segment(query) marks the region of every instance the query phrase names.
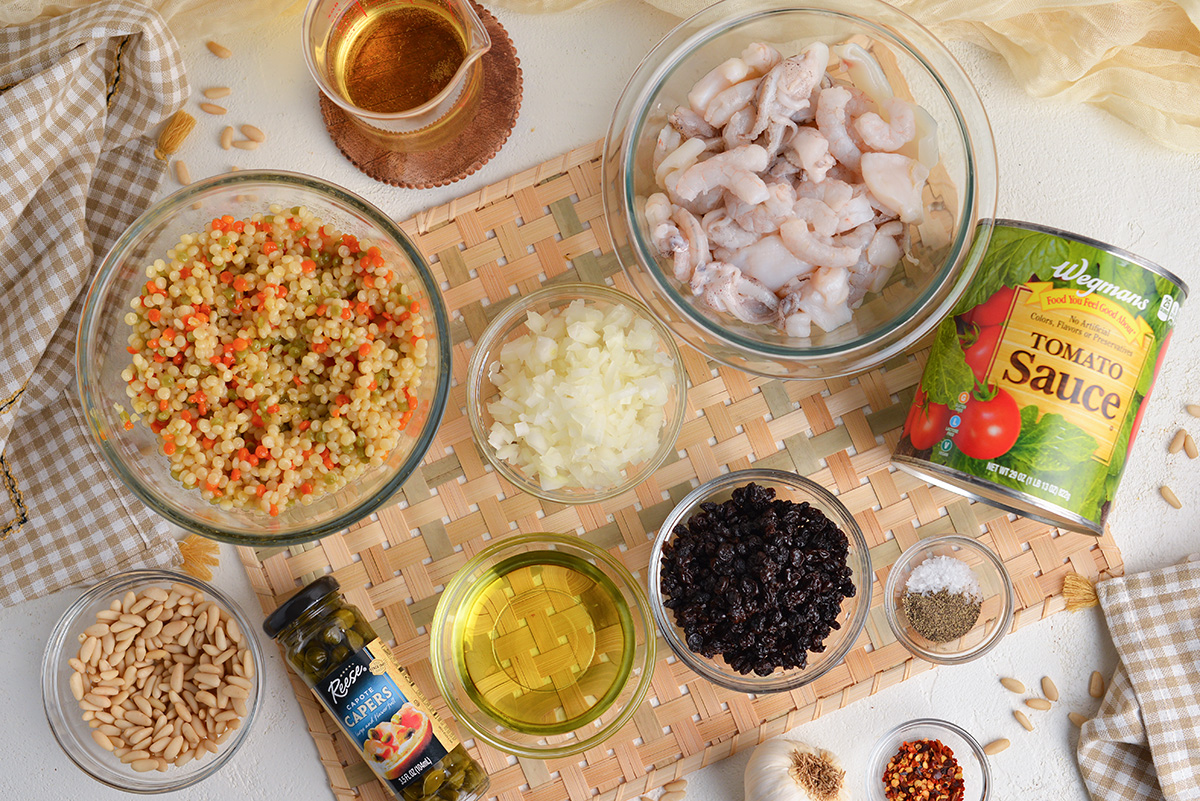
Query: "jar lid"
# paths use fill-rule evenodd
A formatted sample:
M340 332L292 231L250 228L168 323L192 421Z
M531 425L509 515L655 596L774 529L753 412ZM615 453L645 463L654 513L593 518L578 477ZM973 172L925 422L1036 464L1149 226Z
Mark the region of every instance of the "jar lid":
M340 590L340 584L331 576L322 576L304 587L270 614L263 623L264 632L273 639L284 629L324 597Z

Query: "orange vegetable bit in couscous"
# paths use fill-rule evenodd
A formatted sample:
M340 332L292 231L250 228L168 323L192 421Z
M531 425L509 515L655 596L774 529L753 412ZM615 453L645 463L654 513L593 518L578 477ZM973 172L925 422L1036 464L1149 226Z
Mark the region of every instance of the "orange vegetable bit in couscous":
M203 232L184 235L174 248L146 269L147 282L124 320L134 329L127 340L133 363L122 372L135 415L159 435L174 478L224 508L252 508L274 515L294 502L308 504L381 463L397 444L417 405L416 394L428 349L420 306L376 245L332 229L301 206L287 210L273 206L242 221L228 215L212 220Z

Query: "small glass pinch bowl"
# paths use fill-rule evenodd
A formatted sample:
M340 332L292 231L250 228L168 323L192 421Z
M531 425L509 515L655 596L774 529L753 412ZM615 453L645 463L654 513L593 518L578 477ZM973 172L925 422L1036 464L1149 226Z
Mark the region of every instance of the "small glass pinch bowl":
M566 504L593 503L620 495L644 481L672 454L685 415L687 379L677 345L671 333L640 301L607 286L581 283L552 284L529 295L513 299L488 326L474 347L467 373L467 415L476 444L486 458L503 478L520 489L540 498ZM505 344L528 334L527 317L530 312L545 315L558 312L576 300L582 300L587 308L605 311L624 306L633 313L633 319L649 322L656 352L666 355L671 364L671 373L662 421L657 433L657 447L652 456L639 463L630 463L620 470L620 479L608 486L592 487L573 485L544 488L537 474L511 463L499 455L488 440L495 419L488 407L501 397L491 377Z
M889 572L884 593L884 612L892 632L905 648L921 659L938 664L962 664L973 660L992 650L1010 629L1014 612L1015 597L1010 578L1002 561L989 547L975 539L959 535L948 535L919 541L902 553ZM937 556L948 556L962 560L970 566L979 584L983 595L980 615L973 627L961 637L944 643L932 642L913 629L902 606L908 580L914 569L923 562Z
M513 755L540 759L559 758L597 747L628 723L645 698L654 672L656 641L653 620L644 591L628 569L608 551L574 535L539 533L504 538L479 552L451 578L441 596L431 626L431 664L440 691L455 718L478 739ZM543 590L536 601L524 595L498 611L480 594L499 577L513 574L525 566L537 573L533 585ZM472 665L479 666L466 644L472 630L476 638L484 631L505 673L490 673L488 689L471 679ZM504 687L503 705L518 704L525 721L504 721L500 704L490 704L484 694ZM575 572L563 584L548 576L555 564ZM544 659L572 678L566 686L559 685L560 673L543 674ZM570 702L587 705L576 715L567 717ZM535 640L545 636L555 647L538 649ZM585 590L577 581L582 575L592 580ZM597 610L604 610L605 623L596 624ZM493 628L472 629L483 620ZM485 662L483 670L493 671L495 663ZM581 603L588 607L581 621ZM570 598L570 586L578 596Z
M54 627L44 653L42 683L43 705L52 734L69 759L92 778L108 786L131 793L153 794L177 791L198 783L221 769L240 748L253 724L262 697L263 653L254 632L257 627L228 596L206 583L180 573L158 570L136 570L117 574L86 591L67 609ZM130 591L136 594L155 586L169 591L172 584L181 584L200 592L220 609L222 622L231 619L240 627L242 642L255 662L246 704L247 714L215 754L190 761L181 767L169 766L166 771L137 772L93 740L93 729L82 718L83 712L69 685L74 670L67 661L79 652L81 632L97 622L96 614Z
M887 801L883 788L882 778L889 762L904 743L924 739L937 740L949 747L963 772L964 790L963 801L986 801L990 798L991 784L991 775L987 757L977 740L966 730L948 721L930 718L924 718L907 721L888 732L878 740L868 760L866 783L869 801Z
M649 596L654 616L664 640L677 657L697 674L722 687L748 693L778 692L795 689L815 681L842 662L855 645L864 627L871 603L872 572L868 544L852 515L836 497L817 483L794 473L770 469L747 469L726 474L703 484L683 498L663 523L653 544L648 574ZM844 599L836 620L841 627L832 630L824 640L822 652L810 652L806 668L777 669L768 676L738 673L722 657L707 658L687 647L684 630L676 624L674 614L665 607L661 576L664 546L674 540L676 526L684 524L706 503L721 503L729 499L733 491L750 483L776 490L776 499L809 504L819 510L845 534L849 543L847 563L851 570L856 595Z

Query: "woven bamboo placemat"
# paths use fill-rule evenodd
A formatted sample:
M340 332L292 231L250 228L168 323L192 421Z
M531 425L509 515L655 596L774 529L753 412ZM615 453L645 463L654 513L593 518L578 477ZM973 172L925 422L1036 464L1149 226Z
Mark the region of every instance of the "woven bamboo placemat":
M579 149L403 223L439 279L452 316L453 386L442 425L427 457L390 506L347 532L289 549L239 550L264 612L272 609L306 582L332 571L350 602L380 615L372 623L424 691L437 700L427 633L441 588L467 559L487 545L484 538L539 531L575 532L610 551L644 582L653 535L674 504L701 481L752 465L797 471L835 492L854 515L868 540L874 572L873 607L865 629L845 662L809 686L791 692L753 697L712 686L674 659L661 639L651 693L628 725L603 745L571 758L543 762L512 757L484 745L471 749L491 776L491 796L507 801L617 801L633 798L740 750L933 668L911 657L891 635L882 612L882 582L902 550L921 538L953 532L981 538L1004 559L1017 593L1016 629L1063 610L1062 579L1069 570L1091 577L1122 572L1121 556L1113 540L1059 530L976 503L888 467L927 354L924 348L855 378L789 382L759 378L708 361L689 347L681 348L690 382L687 416L677 443L678 455L634 491L601 504L570 507L541 501L515 489L489 468L473 443L465 415L465 375L471 344L508 299L550 281L610 282L628 292L602 218L599 144ZM298 678L291 681L337 798L385 801L390 797Z

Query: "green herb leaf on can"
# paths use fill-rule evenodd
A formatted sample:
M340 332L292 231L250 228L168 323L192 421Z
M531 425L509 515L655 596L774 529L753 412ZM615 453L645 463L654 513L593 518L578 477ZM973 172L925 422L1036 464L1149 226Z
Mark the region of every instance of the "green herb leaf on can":
M961 393L970 391L974 385L974 375L966 362L964 353L960 344L955 323L951 316L941 322L937 331L936 339L920 385L931 402L950 405L955 402Z

